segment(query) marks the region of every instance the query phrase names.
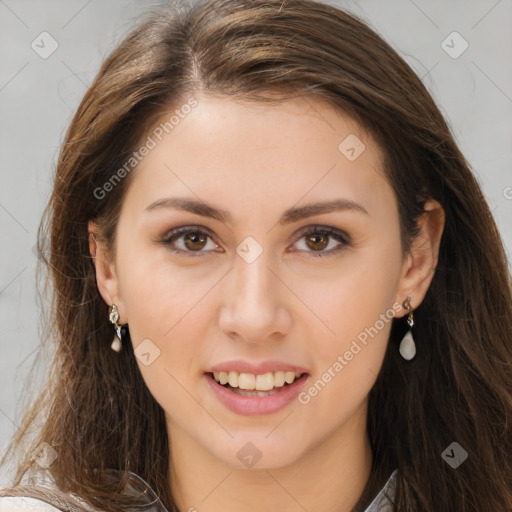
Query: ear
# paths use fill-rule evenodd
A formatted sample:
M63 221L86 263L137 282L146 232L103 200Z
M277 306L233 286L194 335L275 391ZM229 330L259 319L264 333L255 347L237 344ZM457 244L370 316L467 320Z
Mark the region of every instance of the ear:
M96 279L98 290L106 304L110 306L115 303L119 312L119 323L123 324L127 323L124 305L120 292L119 280L116 271L115 262L111 261L99 230L97 226L93 221L89 221L88 225L89 239L89 250L95 267Z
M410 295L412 308L416 309L424 299L432 280L437 266L440 244L445 222L445 212L437 201L430 199L425 204L425 211L421 216L418 222L419 234L412 242L412 247L404 262L402 274L399 281L395 301L402 305L405 299ZM402 306L402 310L395 316L400 317L404 316L407 312Z

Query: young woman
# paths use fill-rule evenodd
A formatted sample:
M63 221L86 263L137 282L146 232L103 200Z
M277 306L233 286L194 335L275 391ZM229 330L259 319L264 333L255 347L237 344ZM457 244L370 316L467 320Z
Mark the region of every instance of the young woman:
M495 512L512 509L512 301L506 256L496 226L480 189L439 110L417 76L387 43L353 15L312 0L210 0L184 10L161 10L140 24L106 60L72 121L59 157L53 193L40 229L52 240L48 263L53 286L51 332L57 350L49 379L3 459L17 452L21 460L11 488L2 491L0 510L27 510L47 503L48 510L293 511Z

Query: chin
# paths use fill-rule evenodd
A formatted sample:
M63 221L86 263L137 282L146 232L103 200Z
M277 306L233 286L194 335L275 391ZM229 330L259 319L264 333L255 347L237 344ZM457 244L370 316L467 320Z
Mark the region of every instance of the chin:
M304 448L304 443L294 439L284 431L278 433L266 428L259 432L253 432L242 431L238 434L232 430L233 439L218 441L209 437L207 447L211 449L211 444L214 443L215 449L211 454L218 460L235 469L259 470L281 468L295 463L300 457Z

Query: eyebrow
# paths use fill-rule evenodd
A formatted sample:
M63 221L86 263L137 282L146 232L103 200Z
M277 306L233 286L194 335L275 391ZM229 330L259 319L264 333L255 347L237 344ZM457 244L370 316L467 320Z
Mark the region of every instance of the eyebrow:
M279 224L284 225L299 221L299 220L313 216L338 211L350 211L359 212L369 216L368 211L361 205L353 201L346 199L336 199L328 201L312 203L299 207L293 207L285 211L279 220ZM175 197L176 198L162 198L150 204L145 210L149 212L164 208L181 210L189 212L200 216L212 218L226 224L232 221L232 216L228 211L214 207L202 201L196 199Z

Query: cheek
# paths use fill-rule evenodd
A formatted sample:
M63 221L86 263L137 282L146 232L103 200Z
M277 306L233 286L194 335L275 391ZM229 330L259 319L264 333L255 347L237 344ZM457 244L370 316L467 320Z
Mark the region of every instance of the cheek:
M206 316L201 298L206 295L212 284L212 279L194 279L194 286L190 285L190 275L185 271L176 271L169 262L159 262L149 255L138 257L130 256L119 260L120 275L123 285L122 293L130 329L131 340L137 357L137 363L147 387L160 405L166 410L182 410L190 406L190 398L184 389L191 389L198 373L198 356L203 350L202 344L206 338L203 327ZM144 363L143 353L149 352L151 362L147 367Z
M391 302L390 282L383 278L371 280L369 274L364 272L353 272L349 277L341 278L331 285L326 297L317 297L318 311L322 312L322 318L330 329L322 328L322 335L316 335L314 345L310 344L314 362L313 370L310 382L299 399L299 404L304 405L305 421L311 422L311 426L320 424L334 427L343 423L362 405L375 382L385 355L394 313ZM315 412L307 413L309 406Z
M130 326L130 332L138 336L132 336L133 341L151 336L162 342L166 340L172 340L174 329L181 327L180 320L188 317L189 312L193 314L194 308L212 285L212 278L207 275L197 275L196 269L180 268L173 264L170 255L162 248L149 247L143 250L132 251L118 258L119 274L122 295L127 317L134 330Z
M332 347L340 350L347 341L352 339L379 320L382 314L392 317L393 311L392 307L395 296L401 269L401 256L399 246L381 244L378 248L376 243L373 247L367 247L362 250L348 252L340 258L338 263L323 274L317 273L309 275L306 271L296 278L293 285L301 297L305 297L308 305L318 319L316 323L323 334L321 338L329 351Z
M176 410L183 411L190 407L190 397L184 389L192 389L193 379L197 377L197 354L202 352L201 342L205 338L202 334L201 314L203 314L201 299L212 285L208 280L201 280L192 286L187 272L176 271L169 262L159 261L149 254L135 258L135 254L120 260L120 278L123 283L122 293L130 329L131 339L137 359L137 363L147 387L157 402L166 410ZM150 352L150 364L146 365L141 354Z
M311 393L306 390L311 401L317 400L318 405L323 404L322 410L337 414L344 414L360 405L374 383L383 361L394 314L393 303L401 267L400 247L381 239L371 247L349 253L340 259L338 267L312 286L310 280L297 280L297 287L301 281L303 288L300 296L306 296L319 319L315 324L314 344L309 343L315 362ZM338 413L334 413L332 407L339 403Z

